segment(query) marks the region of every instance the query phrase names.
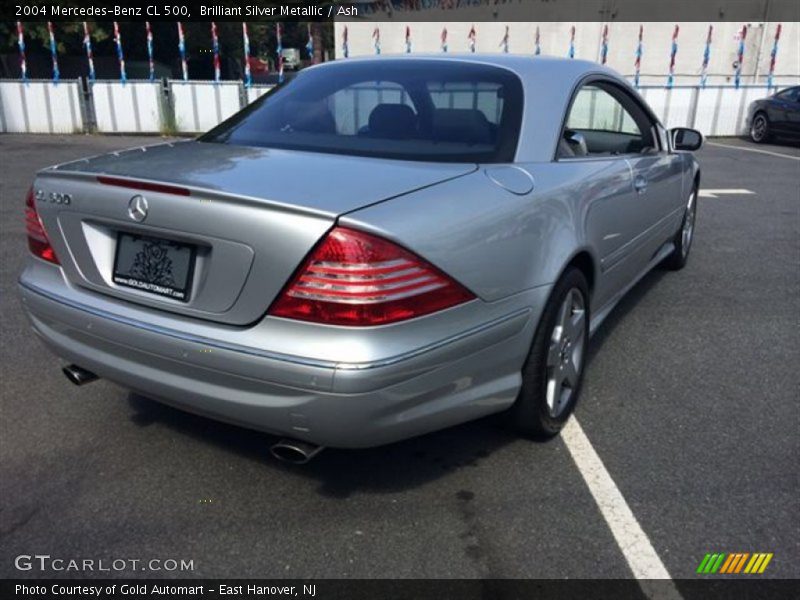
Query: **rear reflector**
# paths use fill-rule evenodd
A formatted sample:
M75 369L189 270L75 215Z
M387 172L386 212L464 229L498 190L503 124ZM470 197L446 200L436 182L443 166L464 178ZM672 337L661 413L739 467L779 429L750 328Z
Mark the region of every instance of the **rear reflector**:
M25 213L26 229L29 249L37 257L55 264L60 264L58 259L51 245L35 206L34 192L32 186L27 193L25 204Z
M175 195L190 196L190 190L186 188L156 183L145 182L114 177L102 176L98 176L97 181L102 184L128 188L143 191L150 191Z
M269 315L336 325L363 326L387 324L428 314L474 299L474 295L452 279L419 257L391 242L370 234L336 226L313 251L270 309Z

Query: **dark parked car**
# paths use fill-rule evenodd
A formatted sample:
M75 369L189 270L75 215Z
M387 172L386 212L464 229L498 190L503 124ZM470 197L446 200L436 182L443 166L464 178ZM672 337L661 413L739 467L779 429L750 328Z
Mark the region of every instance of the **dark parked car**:
M774 137L788 137L797 140L800 136L800 85L782 90L771 96L756 101L751 104L748 111L749 137L756 143L763 143Z

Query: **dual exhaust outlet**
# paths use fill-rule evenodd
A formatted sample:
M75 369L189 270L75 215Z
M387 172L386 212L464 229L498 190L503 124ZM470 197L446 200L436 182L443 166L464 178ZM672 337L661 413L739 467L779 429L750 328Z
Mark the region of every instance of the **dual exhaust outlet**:
M300 440L285 438L270 447L270 454L281 461L299 465L306 464L324 449L324 447ZM96 381L99 377L95 374L72 363L71 365L65 366L62 370L67 379L75 385L80 386Z
M62 371L69 381L78 386L81 386L99 379L97 375L76 365L68 365L63 368Z

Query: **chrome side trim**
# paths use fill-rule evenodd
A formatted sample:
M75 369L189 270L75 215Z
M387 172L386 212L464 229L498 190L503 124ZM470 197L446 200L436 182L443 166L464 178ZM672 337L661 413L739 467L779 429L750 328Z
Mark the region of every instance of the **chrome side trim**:
M40 288L34 285L20 281L19 286L27 291L52 301L89 314L125 325L188 342L195 343L211 347L300 365L331 369L364 370L392 365L421 355L480 333L530 312L527 308L519 310L444 339L399 355L376 361L360 363L344 363L314 359L262 350L257 348L224 342L163 327L135 319L124 317L71 300Z

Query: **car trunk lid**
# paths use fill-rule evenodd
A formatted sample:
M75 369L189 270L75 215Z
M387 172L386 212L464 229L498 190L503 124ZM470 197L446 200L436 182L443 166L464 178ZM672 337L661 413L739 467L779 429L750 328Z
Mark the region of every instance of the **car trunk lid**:
M250 324L261 317L307 254L341 214L475 171L475 165L413 163L204 143L191 141L165 144L103 155L61 165L41 172L36 182L39 213L70 282L93 291L155 308L236 325ZM144 242L157 249L155 265L150 253L145 279L152 280L152 273L169 267L169 277L186 267L192 273L182 281L187 296L183 298L153 293L164 286L134 287L119 284L120 249L132 256L141 256ZM144 203L145 217L136 214ZM179 249L187 256L181 259L176 253Z

